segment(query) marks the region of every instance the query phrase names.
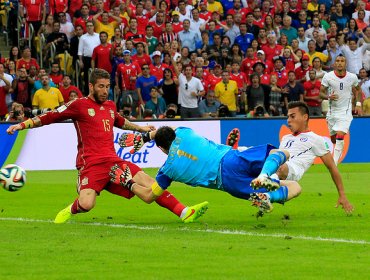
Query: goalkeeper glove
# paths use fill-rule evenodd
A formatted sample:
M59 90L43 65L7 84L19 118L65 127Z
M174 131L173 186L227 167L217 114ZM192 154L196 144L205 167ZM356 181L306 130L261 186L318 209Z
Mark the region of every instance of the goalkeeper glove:
M140 150L143 145L151 140L150 138L150 134L149 132L141 133L135 132L137 133L123 133L119 139L118 141L119 145L123 148L128 147L132 147L134 148L130 150L131 155L132 154Z

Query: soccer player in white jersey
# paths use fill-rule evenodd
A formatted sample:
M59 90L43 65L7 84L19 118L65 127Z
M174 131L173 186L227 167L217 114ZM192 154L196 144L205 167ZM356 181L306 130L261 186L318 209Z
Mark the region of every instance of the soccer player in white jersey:
M316 157L320 157L323 162L328 169L336 186L339 196L336 206L337 208L340 204L346 213L351 213L354 208L348 200L345 194L344 187L341 176L330 152L328 144L322 137L309 130L308 124L309 118L309 110L305 102L296 101L288 103L288 126L292 133L283 137L281 141L279 149L287 150L290 154L290 158L285 163L281 165L276 174L271 176L272 179L299 181L313 163ZM298 196L301 192L301 188L292 188L287 186L288 191L283 191L283 187L271 192L265 193L269 198L271 202L276 202L283 203ZM228 138L233 137L233 133L236 129L229 133ZM238 148L243 150L243 147Z
M336 57L334 65L335 70L325 74L321 82L320 98L329 100L329 109L326 117L331 138L332 143L335 144L333 157L334 157L335 164L338 164L340 158L344 147L344 136L348 133L351 122L353 118L352 115L352 97L355 96L356 100L356 104L355 111L358 115L362 115L361 98L362 98L357 76L354 74L346 71L346 59L342 54Z

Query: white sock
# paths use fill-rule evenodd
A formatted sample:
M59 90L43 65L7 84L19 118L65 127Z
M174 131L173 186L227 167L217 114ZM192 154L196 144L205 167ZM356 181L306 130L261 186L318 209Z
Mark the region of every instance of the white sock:
M188 209L188 207L185 207L182 211L180 217L181 218L183 218L185 216Z
M342 154L344 145L344 140L340 140L336 139L336 143L335 145L333 157L336 165L338 165L339 160Z

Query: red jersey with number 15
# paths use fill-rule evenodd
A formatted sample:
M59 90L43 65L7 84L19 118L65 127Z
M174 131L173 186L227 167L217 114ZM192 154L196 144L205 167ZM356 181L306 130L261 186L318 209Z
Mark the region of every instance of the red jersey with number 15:
M72 119L77 133L78 143L78 152L76 162L77 170L85 166L94 165L108 161L117 156L114 146L114 139L113 128L114 126L122 128L125 123L125 119L117 113L115 105L113 101L109 101L99 104L90 98L86 97L75 100L64 105L53 111L48 112L39 116L42 125L46 125L69 119Z

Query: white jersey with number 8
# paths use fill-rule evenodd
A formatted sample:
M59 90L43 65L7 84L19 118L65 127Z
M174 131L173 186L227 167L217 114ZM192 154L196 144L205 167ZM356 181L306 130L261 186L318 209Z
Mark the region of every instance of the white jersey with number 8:
M358 79L356 75L346 71L346 75L342 77L336 75L335 70L325 74L320 84L328 89L328 94L338 94L338 100L329 100L329 108L327 116L335 115L333 116L343 115L347 115L352 116L352 88L358 85Z

